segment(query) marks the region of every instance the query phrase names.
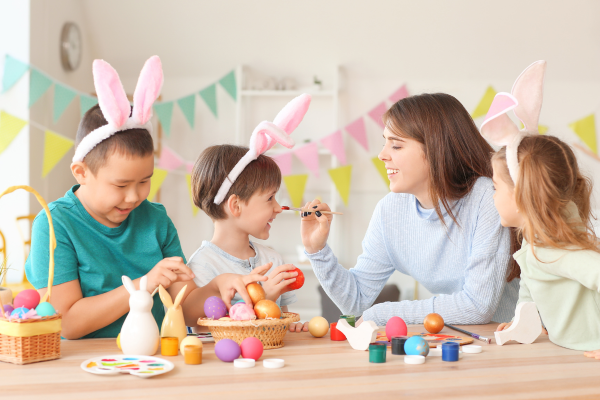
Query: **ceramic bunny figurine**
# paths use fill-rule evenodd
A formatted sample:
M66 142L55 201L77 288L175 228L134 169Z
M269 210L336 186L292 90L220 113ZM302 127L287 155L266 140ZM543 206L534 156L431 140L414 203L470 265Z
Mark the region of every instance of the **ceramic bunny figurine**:
M120 338L121 347L124 354L129 355L143 355L150 356L156 354L159 344L160 339L158 326L151 312L153 301L151 294L147 290L147 277L143 276L140 280L140 290L136 290L132 280L126 276L122 276L123 285L130 294L129 304L130 310L121 329Z
M179 344L187 335L187 330L183 314L182 308L180 304L187 288L187 285L182 288L176 297L174 304L171 297L161 284L159 287L159 294L164 306L167 308L166 314L163 320L161 331L161 337L179 337Z

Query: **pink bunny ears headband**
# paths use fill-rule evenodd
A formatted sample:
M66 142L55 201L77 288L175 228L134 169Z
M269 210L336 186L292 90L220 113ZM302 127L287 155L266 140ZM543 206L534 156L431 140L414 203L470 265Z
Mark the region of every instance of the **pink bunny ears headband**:
M94 83L98 98L99 106L108 124L98 128L91 132L81 141L76 150L72 162L83 161L86 155L97 145L117 132L136 128L145 129L152 133L152 126L149 120L152 116L152 105L159 95L163 82L163 75L161 62L158 56L154 56L147 60L140 74L134 94L133 101L133 112L116 70L109 64L103 60L93 60L93 71Z
M250 139L249 150L238 162L228 175L222 184L213 202L218 205L222 203L226 195L245 167L255 160L262 154L271 148L277 143L279 143L288 148L294 147L294 140L289 136L301 122L308 109L311 100L311 96L307 94L302 94L291 101L278 113L273 122L264 121L258 124L252 134Z
M542 104L544 79L546 66L546 61L541 60L533 63L522 72L515 82L510 93L501 92L496 95L481 127L481 135L496 146L506 146L506 158L509 171L512 180L516 185L519 171L518 160L518 147L524 136L538 134L538 122ZM524 128L520 130L507 114L511 109L523 124Z

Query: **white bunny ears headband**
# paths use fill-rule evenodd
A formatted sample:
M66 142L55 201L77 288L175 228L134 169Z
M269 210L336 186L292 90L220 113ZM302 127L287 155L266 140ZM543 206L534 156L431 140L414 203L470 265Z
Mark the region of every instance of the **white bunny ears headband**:
M291 101L278 113L273 122L264 121L258 124L252 134L250 139L249 150L238 162L228 175L222 184L213 202L218 205L222 203L226 195L236 180L245 168L251 162L255 160L262 154L271 148L277 143L279 143L288 148L292 148L295 144L293 140L289 135L293 132L300 123L308 110L310 103L312 97L308 94L302 94Z
M94 83L100 108L108 124L96 129L85 136L76 149L72 162L83 161L86 155L97 145L117 132L136 128L145 129L152 133L152 126L149 120L152 116L152 105L159 95L163 82L163 75L161 62L158 56L154 56L146 61L139 77L133 98L133 112L116 70L109 64L103 60L93 60L93 71Z
M544 79L546 66L546 61L541 60L533 63L522 72L515 82L510 93L501 92L496 95L481 127L481 135L496 146L506 146L506 158L509 171L512 180L516 185L519 171L517 149L524 136L538 133L538 122L542 104ZM522 123L524 127L521 131L507 114L511 109Z

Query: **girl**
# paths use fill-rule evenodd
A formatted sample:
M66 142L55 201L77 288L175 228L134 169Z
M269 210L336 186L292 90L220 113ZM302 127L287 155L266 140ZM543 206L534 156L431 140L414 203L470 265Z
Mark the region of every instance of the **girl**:
M526 69L516 81L511 94L501 92L497 95L481 128L482 135L502 147L492 158L494 184L496 189L494 200L504 226L517 227L523 239L522 248L513 255L521 269L519 302L535 302L550 339L555 344L575 350L600 350L600 250L591 226L590 198L592 189L591 181L580 173L576 158L571 148L556 137L537 135L537 123L541 106L545 61L538 61ZM521 132L505 113L512 109L525 126ZM496 330L506 330L512 323L502 323Z

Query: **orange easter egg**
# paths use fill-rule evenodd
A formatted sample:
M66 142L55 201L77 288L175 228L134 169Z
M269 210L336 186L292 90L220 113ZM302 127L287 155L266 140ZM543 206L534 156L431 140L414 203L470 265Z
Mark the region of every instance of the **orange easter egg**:
M423 323L426 330L433 334L439 333L444 327L444 321L441 315L434 313L429 313L425 318Z
M281 311L278 305L274 302L270 300L265 299L260 301L254 306L254 310L256 314L258 319L263 319L270 318L279 319L281 316Z
M255 305L260 301L266 299L266 294L262 286L258 283L254 283L247 284L246 288L250 297L252 301L253 305Z

